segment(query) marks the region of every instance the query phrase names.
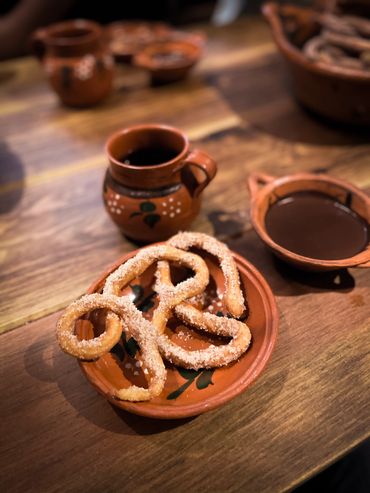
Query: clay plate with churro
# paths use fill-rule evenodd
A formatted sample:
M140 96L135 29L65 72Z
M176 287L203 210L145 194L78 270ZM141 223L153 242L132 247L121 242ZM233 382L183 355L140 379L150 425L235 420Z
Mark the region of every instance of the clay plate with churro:
M278 316L275 300L268 285L259 272L243 258L229 250L226 245L204 233L178 233L165 243L149 246L126 255L110 268L89 288L88 293L67 307L57 324L57 339L63 351L77 358L82 370L92 385L113 404L132 413L155 418L168 419L194 416L220 406L245 390L262 371L272 352L277 334Z

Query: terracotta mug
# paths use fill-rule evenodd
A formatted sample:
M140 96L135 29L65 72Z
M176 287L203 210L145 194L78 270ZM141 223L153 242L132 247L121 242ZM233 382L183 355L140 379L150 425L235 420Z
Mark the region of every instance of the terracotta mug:
M184 133L173 127L157 124L135 126L123 129L112 135L107 141L106 150L109 162L109 167L105 175L103 196L106 209L115 223L126 236L140 242L148 242L164 240L181 230L187 229L198 213L200 208L202 192L215 176L217 169L215 161L206 153L196 149L190 151L188 139Z
M325 260L307 257L286 249L272 239L266 228L265 221L267 213L272 205L279 200L296 192L318 192L332 198L352 210L366 222L370 231L370 198L365 193L348 182L323 174L300 173L279 177L275 177L262 173L252 173L247 180L247 185L251 199L251 220L254 228L259 236L269 249L279 257L289 263L304 270L317 271L326 271L352 267L370 267L370 242L366 245L362 251L352 257L334 260Z
M50 25L36 31L32 36L31 43L33 51L42 63L49 80L51 86L65 105L77 107L83 107L93 105L101 101L111 92L114 72L114 62L104 37L101 27L95 22L84 20L72 20Z

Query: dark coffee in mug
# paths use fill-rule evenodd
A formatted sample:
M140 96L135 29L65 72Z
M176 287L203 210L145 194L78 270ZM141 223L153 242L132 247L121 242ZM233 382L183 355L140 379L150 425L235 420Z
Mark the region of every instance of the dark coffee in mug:
M134 150L122 156L119 160L121 162L128 165L146 167L144 166L149 166L158 165L169 162L176 157L179 153L178 151L170 148L162 147L158 147L153 146L149 147L145 147Z

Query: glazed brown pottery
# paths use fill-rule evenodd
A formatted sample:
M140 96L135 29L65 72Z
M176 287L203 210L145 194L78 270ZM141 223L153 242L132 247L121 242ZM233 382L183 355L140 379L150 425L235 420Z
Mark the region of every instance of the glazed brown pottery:
M105 206L112 219L124 234L130 238L140 242L160 241L168 238L180 230L186 230L199 212L201 201L201 193L214 177L217 170L216 163L206 153L196 149L190 150L187 136L177 129L165 125L154 124L135 126L121 130L110 137L106 145L109 167L105 177L103 194Z
M279 257L295 266L306 270L321 271L352 267L370 267L370 247L368 236L365 237L362 251L350 257L326 260L321 258L310 258L285 248L272 239L271 235L268 231L266 218L274 205L285 198L289 201L297 195L305 200L310 195L319 199L319 204L323 197L328 202L333 203L340 208L340 214L347 212L361 222L365 236L370 230L370 199L365 193L349 183L326 175L303 173L277 178L261 173L252 173L247 180L247 184L251 198L251 221L257 233L265 244ZM338 241L348 242L351 238L346 237L346 231L340 232ZM307 227L314 229L314 225L307 223ZM328 258L333 258L329 253ZM304 223L301 227L306 227ZM280 228L283 232L285 228Z
M219 407L244 391L262 372L272 353L277 335L279 317L275 300L270 288L260 273L248 262L237 254L233 254L237 264L248 307L247 323L252 333L252 344L246 353L237 361L231 365L213 370L185 370L166 363L168 375L164 390L161 395L147 402L130 402L117 400L113 396L113 390L127 386L131 383L145 387L145 379L143 373L135 364L136 346L132 339L122 341L111 352L92 362L79 362L80 367L92 385L114 405L132 413L149 417L163 419L183 418L200 414ZM136 304L146 317L150 317L156 306L156 298L152 288L154 280L155 265L128 286L122 294L132 293ZM203 333L194 331L175 320L167 332L171 340L188 349L193 350L207 347L212 340ZM224 286L223 275L214 257L204 256L210 271L210 282L206 293L205 308L212 304L217 311L226 313L221 301ZM82 338L89 338L103 330L105 317L103 313L90 315L90 321L85 320L78 323L77 332ZM89 293L100 291L107 276L121 264L138 252L136 251L124 256L101 276L89 289ZM184 279L184 273L177 269L174 273L175 282ZM213 339L212 343L216 344L222 341Z
M55 24L38 30L33 34L32 41L33 50L40 60L48 77L51 86L65 105L76 107L84 107L94 105L109 95L112 89L114 62L107 45L104 41L102 31L99 25L95 22L83 20L73 20Z
M191 39L185 40L161 42L149 44L136 54L133 62L136 66L149 71L153 83L167 83L177 81L185 78L193 66L198 62L202 55L202 46L200 42Z
M156 22L130 21L116 21L106 26L105 33L108 40L110 49L116 61L130 63L134 55L141 49L149 43L160 41L167 39L171 32L170 26L164 23Z
M313 10L287 5L279 5L274 2L268 2L263 7L263 13L270 25L274 39L287 64L291 78L293 92L297 98L303 105L317 113L331 119L341 122L353 124L366 125L370 124L370 72L340 66L318 64L308 59L301 51L302 44L314 34L317 29L315 22L315 15Z

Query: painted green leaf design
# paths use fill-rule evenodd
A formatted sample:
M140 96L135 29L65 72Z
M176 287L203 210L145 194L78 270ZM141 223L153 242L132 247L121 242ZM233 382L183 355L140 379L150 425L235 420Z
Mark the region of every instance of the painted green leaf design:
M134 300L134 302L138 300L143 297L144 291L141 285L130 285L130 287L135 297Z
M185 368L178 367L177 369L179 373L184 379L193 381L202 371L202 370L185 369Z
M120 361L123 361L125 356L125 352L123 348L120 344L117 343L110 351L110 352L116 356L117 356Z
M189 380L186 382L176 390L172 392L167 396L167 400L173 400L179 397L191 384L193 380Z
M156 293L151 293L150 295L145 298L142 302L137 305L137 307L140 311L144 312L148 312L154 305L155 304L153 300L154 297Z
M134 212L130 214L130 218L134 218L133 217L142 215L142 213L140 212Z
M197 379L196 382L196 387L200 390L207 388L209 385L213 385L212 378L214 371L214 369L210 369L208 370L204 370Z
M144 221L149 227L153 228L157 222L161 219L160 215L156 214L149 214L144 217Z
M143 212L153 212L155 209L156 211L156 206L153 202L147 201L140 203L140 210Z
M135 357L136 352L139 350L139 347L136 341L132 336L128 341L124 343L124 346L127 352L131 357Z

